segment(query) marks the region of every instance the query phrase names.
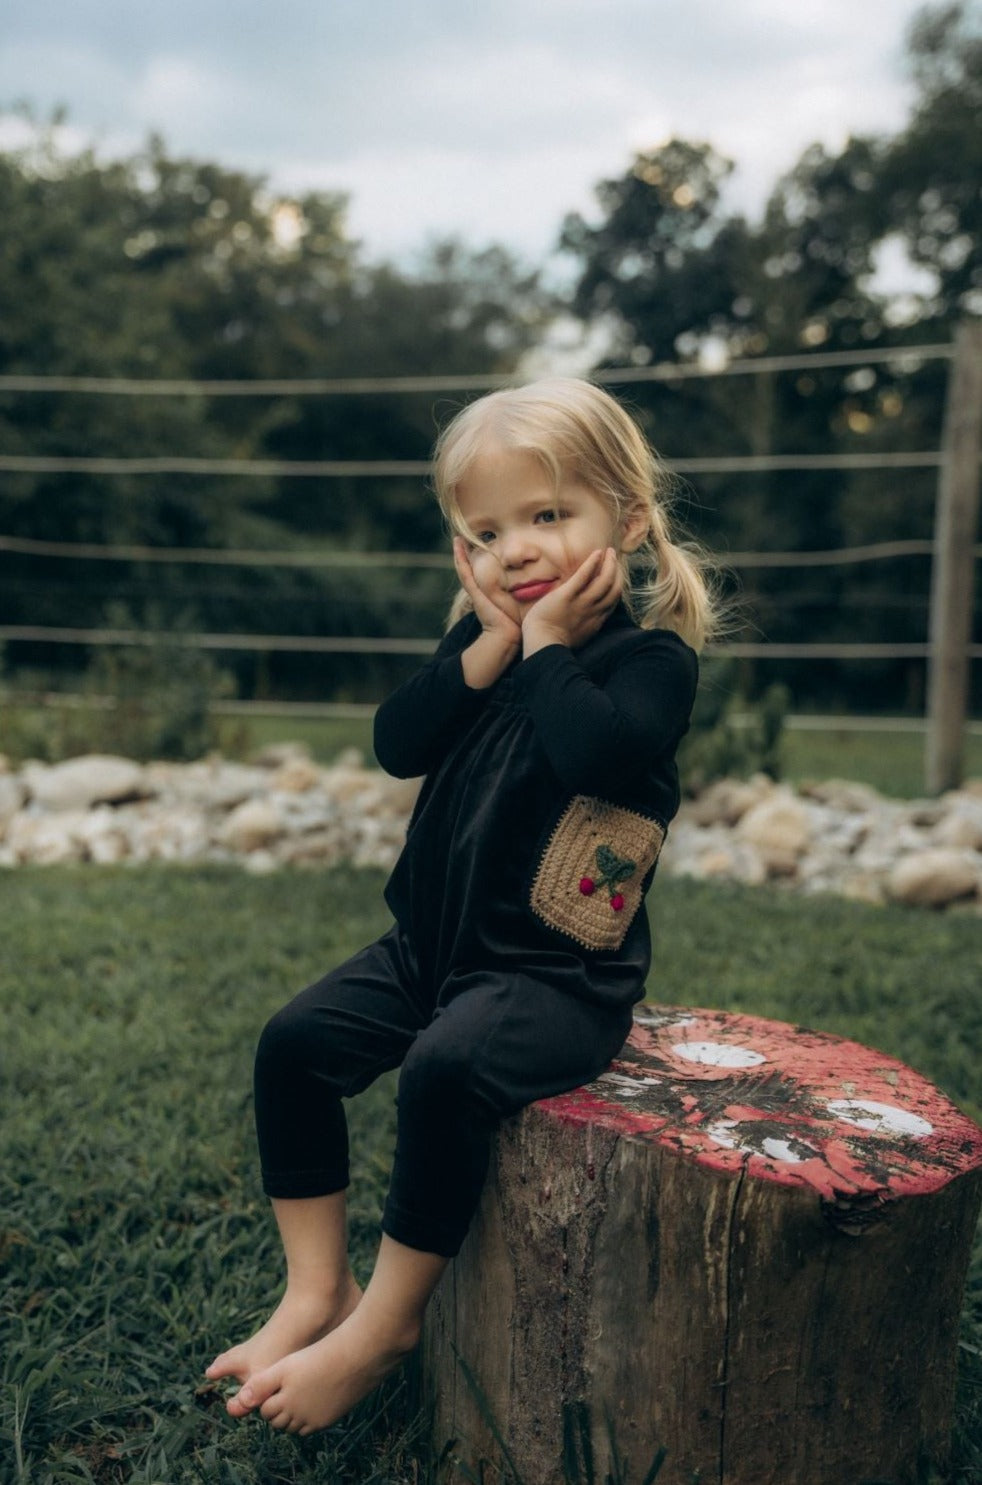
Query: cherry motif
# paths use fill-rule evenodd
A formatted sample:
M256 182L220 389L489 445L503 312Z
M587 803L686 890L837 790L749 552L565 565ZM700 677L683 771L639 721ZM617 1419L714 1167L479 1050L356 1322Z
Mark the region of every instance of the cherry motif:
M611 896L610 902L611 908L616 912L620 912L624 907L626 901L621 893L616 893Z
M595 883L593 879L585 875L579 882L579 890L583 895L588 896L592 895L595 890Z

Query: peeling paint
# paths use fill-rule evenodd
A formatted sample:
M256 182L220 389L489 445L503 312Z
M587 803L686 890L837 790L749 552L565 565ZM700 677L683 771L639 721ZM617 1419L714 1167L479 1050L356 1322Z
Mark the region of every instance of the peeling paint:
M935 1191L961 1173L982 1166L982 1131L924 1077L892 1058L854 1042L767 1019L717 1011L643 1007L620 1057L601 1078L591 1084L540 1104L562 1124L602 1128L628 1138L659 1143L720 1173L748 1175L788 1186L813 1188L833 1212L869 1196L876 1198L863 1221L885 1201Z

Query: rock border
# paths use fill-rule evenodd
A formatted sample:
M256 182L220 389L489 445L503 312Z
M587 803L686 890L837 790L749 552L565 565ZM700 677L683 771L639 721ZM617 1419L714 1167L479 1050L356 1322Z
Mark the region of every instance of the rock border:
M400 851L419 782L395 780L367 764L359 750L347 749L330 766L317 765L302 744L284 743L265 748L247 765L215 756L193 763L139 762L108 755L89 755L53 765L30 761L17 770L0 757L0 867L68 863L237 862L256 874L288 866L327 867L341 863L390 869ZM720 779L684 806L672 825L658 868L663 874L779 887L804 893L827 892L871 903L897 902L982 913L982 779L934 799L896 800L862 784L836 779L806 783L796 789L759 774L748 780Z

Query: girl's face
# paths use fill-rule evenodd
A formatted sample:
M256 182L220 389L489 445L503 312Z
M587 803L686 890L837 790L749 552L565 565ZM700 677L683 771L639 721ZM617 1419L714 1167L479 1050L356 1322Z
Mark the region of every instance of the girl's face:
M618 530L616 519L600 496L574 479L563 480L557 492L549 474L536 457L528 452L494 445L475 458L457 487L458 508L471 533L482 543L471 547L468 554L477 584L493 600L506 593L506 607L517 603L520 615L564 579L568 578L593 551L612 546L618 551L634 549L643 537L643 531L635 541L633 531Z

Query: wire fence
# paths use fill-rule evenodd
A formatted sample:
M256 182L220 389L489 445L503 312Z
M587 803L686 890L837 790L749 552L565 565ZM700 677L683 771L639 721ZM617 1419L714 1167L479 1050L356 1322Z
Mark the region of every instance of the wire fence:
M0 391L29 397L55 394L80 396L252 398L405 395L479 392L515 384L519 377L493 375L221 380L12 375L0 375ZM114 477L169 474L196 477L303 479L426 478L432 470L428 460L309 460L199 458L176 454L147 457L58 456L0 453L0 472ZM451 559L441 554L315 550L279 551L64 542L0 533L0 554L74 561L327 569L452 569ZM153 645L165 638L205 650L302 653L427 655L436 646L433 639L243 633L194 633L167 635L128 628L39 625L0 625L0 640L82 646ZM956 359L956 343L752 358L716 364L667 363L604 369L591 374L594 381L611 387L890 364L913 372L929 361ZM942 489L952 470L952 450L945 448L872 453L764 454L718 458L680 458L667 461L672 471L693 476L777 472L937 469ZM925 644L720 642L710 652L744 659L843 660L912 659L951 664L939 661L941 641L933 598L931 632ZM743 551L720 554L729 569L804 568L931 556L937 564L939 537L932 541L886 541L819 551ZM261 706L271 715L301 715L281 708L303 706L306 715L328 715L340 705L350 714L370 714L344 703L216 703L215 710ZM982 646L962 641L959 662L982 658ZM970 562L982 553L973 535L959 556ZM972 468L977 498L978 448ZM913 719L900 725L928 726Z

